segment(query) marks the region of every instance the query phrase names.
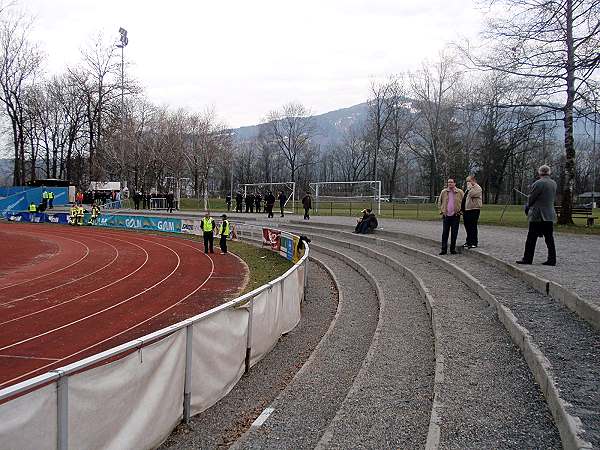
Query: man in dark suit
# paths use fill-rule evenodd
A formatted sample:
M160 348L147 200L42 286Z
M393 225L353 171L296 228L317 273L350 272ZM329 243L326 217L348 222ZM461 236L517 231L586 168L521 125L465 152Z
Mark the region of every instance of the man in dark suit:
M555 181L550 178L551 171L550 167L546 165L542 165L538 170L540 178L532 184L525 211L528 216L529 228L525 246L524 257L520 260L516 261L517 264L532 264L538 237L544 236L549 255L543 265L556 266L556 253L553 235L553 224L556 220L556 216L554 205L557 187Z

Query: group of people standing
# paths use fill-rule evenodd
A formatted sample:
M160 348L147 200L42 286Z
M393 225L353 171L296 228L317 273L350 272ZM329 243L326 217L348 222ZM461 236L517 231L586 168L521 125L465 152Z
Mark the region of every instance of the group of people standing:
M260 192L248 193L244 196L239 190L235 197L235 206L236 212L255 213L267 212L269 218L275 217L274 216L273 210L277 201L279 202L280 213L280 217L284 217L284 209L287 201L287 197L282 190L280 191L276 198L272 191L268 191L264 196L259 193ZM230 212L231 204L231 196L227 195L226 199L227 209Z
M210 212L206 211L205 215L201 221L201 225L203 233L204 251L205 254L214 253L214 239L215 231L220 237L220 244L221 254L228 254L227 242L232 230L226 214L221 214L221 222L218 227L216 221L211 216Z
M442 241L440 255L445 255L448 251L448 239L450 236L450 254L456 254L456 242L458 234L461 214L464 218L464 225L467 237L463 247L468 248L476 248L478 245L478 223L481 207L482 209L482 189L477 182L474 176L467 176L466 183L466 190L464 191L457 187L454 179L450 177L447 181L447 187L442 190L438 198L438 207L443 220Z
M448 253L448 239L450 236L450 254L456 254L456 243L461 216L463 217L466 236L465 248L478 248L478 222L482 205L482 189L473 175L466 178L466 188L464 192L456 186L455 180L451 177L447 181L447 187L441 191L437 201L443 224L440 256ZM547 248L547 258L543 265L556 266L556 251L553 233L553 225L557 218L554 205L557 187L556 182L550 178L551 170L549 166L543 165L538 168L538 180L532 184L525 208L529 227L525 245L524 256L515 263L527 265L532 264L538 237L544 237Z

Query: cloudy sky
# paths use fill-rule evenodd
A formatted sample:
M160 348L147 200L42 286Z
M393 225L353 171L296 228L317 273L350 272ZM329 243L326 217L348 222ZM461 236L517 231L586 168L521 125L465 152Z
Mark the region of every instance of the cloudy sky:
M212 106L231 127L258 123L268 112L290 101L299 101L317 114L366 101L370 79L417 68L424 59L434 59L446 42L465 36L474 37L482 25L482 12L476 8L475 0L254 0L102 0L21 0L22 7L35 18L34 37L47 54L47 66L50 73L60 72L68 65L76 64L81 48L92 42L99 32L116 40L120 26L128 30L130 38L125 57L132 63L130 70L145 88L148 96L153 102L200 111Z

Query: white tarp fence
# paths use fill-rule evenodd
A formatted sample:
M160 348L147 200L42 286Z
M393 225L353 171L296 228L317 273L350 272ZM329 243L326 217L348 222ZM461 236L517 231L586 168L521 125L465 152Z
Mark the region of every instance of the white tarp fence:
M275 346L281 335L291 331L300 321L300 304L304 296L308 248L299 262L278 279L245 295L197 316L118 347L28 381L0 390L0 450L53 449L148 449L157 447L182 419L204 411L226 395L249 368L261 359ZM245 233L260 235L262 230Z

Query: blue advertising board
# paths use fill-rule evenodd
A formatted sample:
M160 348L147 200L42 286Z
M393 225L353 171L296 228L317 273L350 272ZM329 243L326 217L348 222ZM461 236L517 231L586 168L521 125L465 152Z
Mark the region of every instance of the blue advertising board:
M68 213L40 213L18 212L13 213L7 212L2 215L7 220L17 222L47 223L68 224Z
M40 188L31 188L24 191L15 193L7 197L0 199L0 211L6 212L21 211L26 211L31 203L38 205L42 202L42 194L44 189ZM68 204L68 187L52 187L50 188L46 188L47 191L52 191L55 197L52 205L57 206Z
M98 220L98 226L123 228L145 230L181 233L182 225L181 219L175 218L150 217L146 216L119 215L110 214L102 214Z

